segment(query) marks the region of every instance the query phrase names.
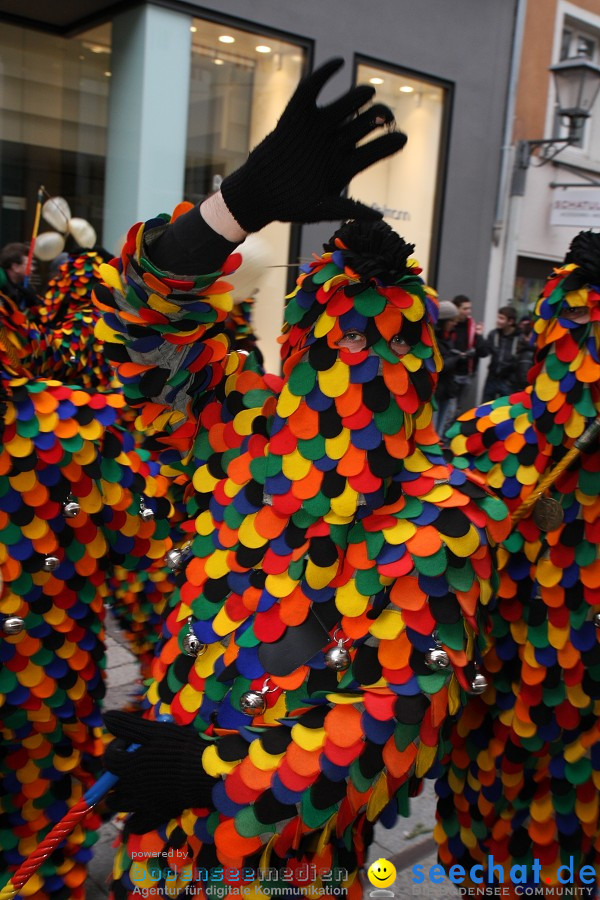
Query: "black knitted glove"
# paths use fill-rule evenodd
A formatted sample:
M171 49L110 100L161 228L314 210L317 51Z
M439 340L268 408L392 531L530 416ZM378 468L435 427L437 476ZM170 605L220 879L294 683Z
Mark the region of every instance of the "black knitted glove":
M140 834L150 831L189 808L212 805L211 792L217 780L205 774L201 761L203 744L193 729L172 724L145 720L134 714L113 711L103 714L106 727L117 739L108 745L105 754L105 767L119 777L119 781L106 800L108 808L116 812L134 812L127 822L129 831ZM126 749L132 744L141 744L134 752Z
M253 233L274 220L302 223L353 218L380 220L379 213L359 202L339 196L356 174L376 162L395 153L404 146L407 137L400 132L389 133L357 148L356 143L378 127L377 118L387 124L393 122L393 112L380 103L358 112L375 94L374 88L364 85L352 89L327 106L317 107L316 99L323 86L343 64L343 59L337 58L327 62L300 83L275 128L250 154L245 164L224 179L220 189L226 205L242 229Z

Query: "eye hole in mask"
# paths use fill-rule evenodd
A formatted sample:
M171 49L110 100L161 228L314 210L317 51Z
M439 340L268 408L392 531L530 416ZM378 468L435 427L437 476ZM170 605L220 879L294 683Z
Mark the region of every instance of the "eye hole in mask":
M587 324L590 320L590 309L586 306L580 306L576 307L566 307L559 312L559 318L563 318L578 324Z
M362 332L355 330L350 330L345 332L342 338L336 342L336 346L347 350L351 353L358 353L365 349L367 345L367 338Z
M351 353L357 353L363 351L367 346L367 337L361 332L354 330L350 330L344 334L342 338L335 345L347 350ZM389 346L393 354L400 357L410 352L410 346L404 339L402 335L399 333L392 337L389 343Z

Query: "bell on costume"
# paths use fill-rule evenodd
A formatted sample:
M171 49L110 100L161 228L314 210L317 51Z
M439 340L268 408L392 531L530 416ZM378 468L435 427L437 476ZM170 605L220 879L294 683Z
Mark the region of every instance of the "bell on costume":
M344 645L350 640L347 638L341 638L337 637L338 632L336 630L332 638L337 641L337 645L329 649L325 654L325 663L328 668L337 671L345 671L351 666L351 657Z
M478 672L474 677L471 683L471 688L469 693L476 695L482 694L486 691L488 686L488 682L485 676Z
M191 543L189 543L180 548L174 548L167 552L165 559L167 567L174 573L181 571L184 563L190 554Z
M265 696L268 693L273 692L276 688L269 688L270 679L267 676L260 691L252 690L246 691L240 698L240 710L251 717L256 717L262 715L265 711L267 707Z
M25 624L23 619L17 616L8 616L2 623L2 631L8 635L16 635L22 632Z
M593 617L593 620L595 627L600 628L600 612L596 612Z
M52 572L57 569L60 564L60 561L58 557L51 555L45 557L43 565L43 570Z
M63 505L63 515L67 518L74 518L80 511L80 505L77 501L72 494L69 494L66 500Z
M153 521L155 517L154 511L150 508L145 505L144 499L142 496L140 499L139 512L139 517L145 521Z
M433 669L447 669L450 665L450 660L448 654L439 646L437 646L425 652L425 664Z
M182 643L183 652L190 657L197 657L206 652L207 646L198 639L193 631L192 624L192 616L187 619L188 631L184 637Z

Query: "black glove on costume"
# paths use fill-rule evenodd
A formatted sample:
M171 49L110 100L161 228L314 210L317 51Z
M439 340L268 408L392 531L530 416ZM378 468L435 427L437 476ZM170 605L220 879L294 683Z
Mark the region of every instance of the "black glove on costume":
M329 105L318 108L316 99L323 86L343 65L343 59L337 58L329 61L301 81L275 128L250 154L246 163L222 181L221 193L230 212L245 231L254 232L274 220L302 223L350 218L381 219L379 213L359 202L340 197L340 193L357 173L403 148L407 137L399 132L389 133L359 147L355 145L378 126L378 119L389 125L394 115L388 107L378 103L359 114L360 109L374 96L375 88L364 85L353 88Z
M205 774L201 761L202 750L205 746L192 728L145 720L134 714L114 711L103 714L106 727L117 739L107 746L105 753L105 767L119 777L119 781L106 800L108 808L116 812L135 812L128 821L128 829L134 833L145 833L166 822L186 809L212 805L211 797L212 787L219 781ZM141 744L139 748L131 752L126 749L132 744Z
M329 61L300 83L274 130L252 152L244 165L223 180L221 192L228 208L242 229L251 233L276 220L301 223L354 218L378 220L382 215L364 204L339 196L354 175L378 161L399 151L406 143L406 136L400 132L388 133L358 148L356 143L380 125L394 121L392 111L381 103L355 115L375 94L375 88L364 85L352 89L330 105L320 108L316 104L316 98L325 83L344 64L340 58ZM203 272L216 271L237 245L216 234L205 222L195 206L162 232L150 249L151 260L161 269L182 274L197 274L200 260Z

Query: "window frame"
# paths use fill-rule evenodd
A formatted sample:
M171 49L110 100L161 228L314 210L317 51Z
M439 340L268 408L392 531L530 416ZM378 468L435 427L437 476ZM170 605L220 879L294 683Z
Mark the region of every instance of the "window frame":
M361 65L375 67L391 74L419 80L443 91L444 97L442 107L439 144L436 170L434 174L435 180L434 198L431 221L431 231L429 247L429 255L426 276L429 284L436 284L439 276L441 245L441 236L446 193L448 180L450 137L455 87L454 82L434 76L429 73L396 64L360 53L355 53L353 59L353 84L357 83L358 70ZM410 243L411 237L409 230L403 235ZM416 258L419 259L419 246L415 251ZM402 123L398 122L398 128L402 130Z
M569 54L579 38L593 41L595 45L594 57L589 57L593 63L600 64L600 15L593 13L566 0L559 0L557 10L552 58L553 64L564 58L564 33L570 30ZM572 165L583 169L600 170L600 98L597 98L592 114L592 121L586 120L583 125L581 140L564 148L561 153L561 160ZM558 116L556 91L553 79L549 79L548 103L546 122L546 134L567 137L568 127Z

